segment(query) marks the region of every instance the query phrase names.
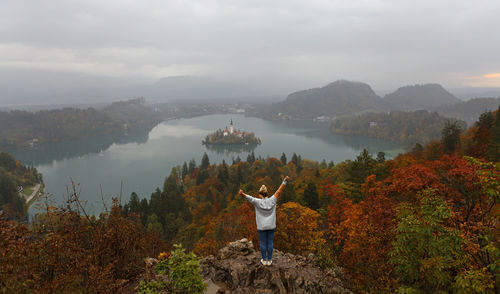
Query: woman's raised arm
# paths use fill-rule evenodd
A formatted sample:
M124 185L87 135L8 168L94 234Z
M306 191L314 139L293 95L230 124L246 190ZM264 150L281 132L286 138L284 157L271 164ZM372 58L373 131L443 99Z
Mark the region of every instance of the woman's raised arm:
M274 195L277 200L278 200L278 199L284 190L287 183L290 179L290 177L288 176L286 176L283 181L279 188L278 189L275 193Z

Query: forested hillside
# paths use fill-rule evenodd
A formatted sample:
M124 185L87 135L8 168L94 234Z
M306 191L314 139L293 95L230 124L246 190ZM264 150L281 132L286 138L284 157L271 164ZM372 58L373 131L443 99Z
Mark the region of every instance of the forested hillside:
M67 208L59 209L51 206L29 226L23 226L0 219L0 287L7 292L63 292L67 291L122 292L139 278L143 257L154 255L178 242L200 255L212 254L230 242L246 237L257 243L254 208L237 194L238 188L254 195L262 183L274 192L285 174L292 179L279 200L275 248L285 252L304 255L314 253L323 268L338 266L344 269L348 285L355 293L497 293L500 289L499 212L500 190L500 116L497 111L485 113L466 133L451 125L444 128L440 139L425 145L416 144L412 151L387 161L381 152L375 157L364 150L354 159L338 163L314 162L295 155L289 160L284 154L279 158L256 158L251 153L246 160L235 159L233 163L211 164L207 155L198 166L194 160L173 169L162 187L148 197L133 194L128 204L116 204L97 219L82 212L74 197L70 197ZM172 251L176 257L169 263L176 263L178 251Z
M435 112L428 112L426 109L412 112L398 111L374 113L367 113L360 115L335 119L331 125L331 131L335 133L386 139L400 143L408 147L412 147L417 143L424 145L428 143L432 140L438 139L441 135L442 130L450 119L442 116ZM465 122L461 121L457 122L453 120L463 131L466 127Z
M392 93L384 96L383 99L384 103L388 106L388 109L395 110L405 110L426 109L430 109L434 107L456 103L460 102L460 100L447 91L439 84L424 84L422 85L414 85L401 87Z
M4 152L0 152L0 211L2 211L7 218L22 218L26 212L26 207L25 200L18 194L18 187L30 187L42 182L42 177L35 168L23 166L20 162L15 160L10 154Z
M129 129L140 128L151 128L163 117L152 109L144 105L144 99L132 99L132 100L113 103L100 111L93 108L84 109L68 108L39 111L34 113L25 111L0 112L0 149L16 148L56 141L68 141L96 136L118 135L125 134Z
M368 111L383 110L381 97L376 95L370 86L364 83L354 82L342 80L338 80L323 87L298 91L288 95L285 101L271 105L265 105L258 109L255 115L268 119L281 119L285 118L300 119L311 119L320 116L327 116L331 117L339 115L348 115L363 111Z

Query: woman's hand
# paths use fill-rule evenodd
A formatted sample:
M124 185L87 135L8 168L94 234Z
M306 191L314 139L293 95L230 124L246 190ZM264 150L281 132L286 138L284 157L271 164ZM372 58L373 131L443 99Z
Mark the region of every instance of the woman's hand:
M291 179L290 178L289 176L285 176L284 181L288 181L287 182Z
M238 193L240 196L245 197L245 192L244 194L243 190L240 189Z

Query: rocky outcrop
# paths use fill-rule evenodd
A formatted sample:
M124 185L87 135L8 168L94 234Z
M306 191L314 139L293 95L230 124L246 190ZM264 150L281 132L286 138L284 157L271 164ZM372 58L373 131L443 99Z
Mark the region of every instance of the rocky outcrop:
M316 264L315 256L311 255L307 258L300 256L281 252L275 249L273 253L273 265L264 267L260 262L260 253L255 250L251 240L243 239L232 243L221 249L216 257L212 256L205 257L201 262L202 273L208 285L207 292L212 293L353 293L344 287L340 278L342 273L340 269L321 270Z

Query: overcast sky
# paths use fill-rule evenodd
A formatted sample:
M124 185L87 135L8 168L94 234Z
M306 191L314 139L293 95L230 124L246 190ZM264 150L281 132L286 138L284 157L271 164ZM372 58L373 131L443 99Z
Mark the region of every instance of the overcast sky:
M156 1L134 0L119 1L89 0L2 0L0 12L0 67L4 69L29 69L65 71L149 81L168 76L187 75L218 76L235 79L271 77L318 86L337 79L346 79L367 82L376 89L392 89L402 85L437 81L448 87L473 86L487 86L500 87L500 0L378 0L350 1L318 0L201 0Z

